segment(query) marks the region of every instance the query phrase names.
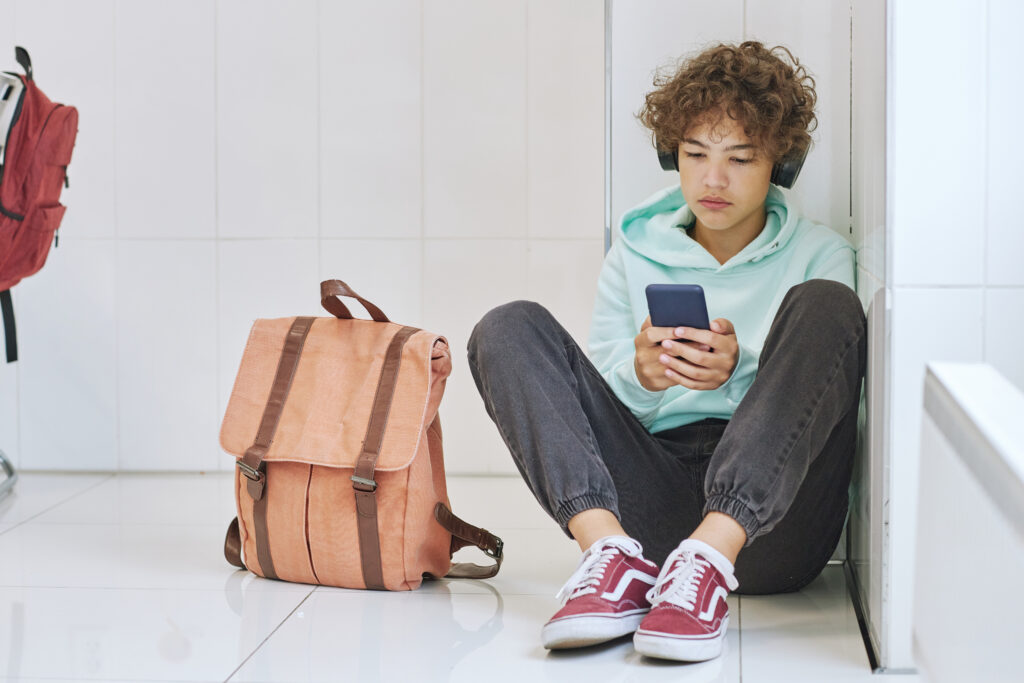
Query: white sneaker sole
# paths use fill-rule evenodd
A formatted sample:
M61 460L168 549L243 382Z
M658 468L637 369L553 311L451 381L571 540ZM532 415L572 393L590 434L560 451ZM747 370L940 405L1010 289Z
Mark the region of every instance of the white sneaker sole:
M548 649L559 649L584 647L601 643L635 632L640 623L649 611L645 609L643 612L615 617L601 616L587 616L571 617L548 623L543 627L541 635L543 646Z
M652 657L682 661L696 662L708 660L720 656L728 626L728 616L726 616L716 634L699 638L689 638L654 632L646 632L642 630L637 630L634 637L634 647L637 652Z

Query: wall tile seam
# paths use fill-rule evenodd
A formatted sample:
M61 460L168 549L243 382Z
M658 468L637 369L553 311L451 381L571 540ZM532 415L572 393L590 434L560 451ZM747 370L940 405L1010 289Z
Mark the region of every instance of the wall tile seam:
M983 53L983 66L982 71L985 75L985 90L982 102L983 149L985 156L985 162L983 166L983 185L984 199L982 207L982 217L983 243L980 257L981 261L982 285L988 286L990 279L988 270L989 260L989 201L990 129L989 120L991 81L990 67L990 55L991 47L989 42L990 30L989 0L985 0L983 8L984 43L986 47ZM982 357L985 357L987 326L987 295L981 301L981 341Z
M114 359L113 365L114 377L114 404L113 408L114 428L115 468L122 469L121 422L121 374L119 365L120 353L121 329L119 311L120 302L119 271L118 265L120 258L119 241L114 250L113 296L112 309L114 325L113 343ZM113 180L111 191L113 206L112 217L115 241L120 237L118 202L118 184L119 168L117 151L118 147L118 127L114 124L112 132L112 153ZM111 49L112 81L112 109L116 120L118 81L117 58L118 37L117 4L116 0L112 0L110 6L112 33Z
M420 156L419 160L420 174L420 193L419 197L420 209L419 239L420 243L420 285L419 318L423 319L426 303L426 269L427 265L425 243L426 236L425 219L425 96L425 11L424 0L420 0L419 4L420 20L420 50L419 69L420 87L419 92Z
M61 243L89 243L108 242L118 244L176 242L204 242L217 243L286 241L295 242L413 242L417 241L432 242L548 242L556 243L569 242L589 244L595 241L601 241L602 237L559 237L555 236L533 237L516 236L512 237L494 236L459 237L390 237L353 235L341 237L287 236L222 237L218 238L206 237L107 237L68 236Z
M893 289L897 291L948 290L1015 290L1019 289L1024 290L1024 283L1019 284L967 284L963 285L955 284L924 284L894 285Z
M219 83L219 2L213 2L212 6L213 36L213 111L214 143L213 147L214 175L214 309L217 322L222 319L221 292L220 216L219 207L220 186L219 145ZM213 331L216 354L214 359L215 385L215 407L214 424L220 424L220 409L223 393L220 380L222 373L221 344L222 340L220 324L216 324ZM220 450L218 447L211 456L212 460L211 471L221 470Z

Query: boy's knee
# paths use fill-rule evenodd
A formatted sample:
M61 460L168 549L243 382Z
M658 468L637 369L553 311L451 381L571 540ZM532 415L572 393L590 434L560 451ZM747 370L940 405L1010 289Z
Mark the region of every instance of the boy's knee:
M812 279L794 286L787 292L787 297L794 305L798 304L816 312L827 313L831 316L837 316L863 323L865 318L862 304L856 292L845 284L833 280L821 279Z
M508 343L543 317L552 315L543 306L536 302L525 300L516 300L496 307L487 312L473 328L467 346L467 350L471 358L483 349L496 347Z

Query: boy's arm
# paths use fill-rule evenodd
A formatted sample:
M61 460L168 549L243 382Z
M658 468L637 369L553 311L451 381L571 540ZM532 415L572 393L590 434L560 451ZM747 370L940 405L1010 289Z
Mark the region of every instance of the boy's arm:
M608 252L601 269L593 311L588 342L588 355L596 368L617 396L646 428L654 422L659 405L664 397L664 391L650 391L641 385L634 368L635 350L634 339L639 332L630 303L622 258L623 248L618 240Z

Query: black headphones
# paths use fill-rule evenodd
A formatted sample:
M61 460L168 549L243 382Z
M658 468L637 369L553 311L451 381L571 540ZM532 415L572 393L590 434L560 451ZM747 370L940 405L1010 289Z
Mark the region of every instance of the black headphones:
M789 154L773 166L770 182L785 188L792 188L809 151L809 147L794 147ZM655 140L656 148L661 166L665 171L678 171L678 149L669 151L662 151Z

